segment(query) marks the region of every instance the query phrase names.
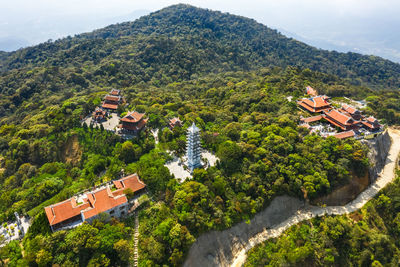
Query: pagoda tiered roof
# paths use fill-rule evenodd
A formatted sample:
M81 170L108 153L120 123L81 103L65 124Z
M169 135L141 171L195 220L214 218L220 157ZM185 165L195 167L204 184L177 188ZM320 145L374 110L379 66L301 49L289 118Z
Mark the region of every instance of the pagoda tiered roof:
M317 97L308 98L304 98L298 101L297 102L298 105L313 113L317 112L321 112L325 110L329 110L331 107L330 103L328 102L327 101L328 98L324 96L315 96Z

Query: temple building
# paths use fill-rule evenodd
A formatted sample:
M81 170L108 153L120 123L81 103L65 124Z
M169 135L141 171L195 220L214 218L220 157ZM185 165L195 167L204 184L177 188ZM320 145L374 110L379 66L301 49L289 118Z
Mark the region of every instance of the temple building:
M358 110L353 107L346 104L343 104L341 108L342 109L339 109L340 112L346 114L350 116L355 120L361 120L363 117L361 111Z
M382 125L380 125L380 124L376 118L372 117L369 117L365 120L364 120L361 122L366 129L372 132L376 131L381 129Z
M353 119L352 117L340 112L339 110L334 109L326 112L325 113L324 119L328 121L328 122L344 131L352 130L356 130L360 128L360 122Z
M144 191L146 186L139 178L137 174L133 174L108 183L92 191L84 193L78 196L75 196L67 200L45 207L45 212L49 222L52 231L75 227L86 221L91 222L101 213L107 213L112 217L116 217L117 218L125 216L129 212L130 204L125 194L127 189L130 189L135 195Z
M194 122L188 129L187 132L187 147L186 151L187 161L187 165L191 173L195 168L199 168L202 167L201 158L201 148L200 129L196 126Z
M176 127L179 126L177 127L181 127L182 125L182 121L177 117L175 117L169 120L169 125L168 125L171 130Z
M136 134L142 130L146 125L148 119L144 119L144 114L133 111L134 112L130 112L120 120L121 122L120 126L119 126L122 132L130 134Z
M114 89L112 89L109 94L115 96L120 96L120 90Z
M100 122L104 120L106 115L106 112L102 109L98 107L96 107L96 108L92 115L92 121L96 122Z
M326 100L330 99L326 96L315 96L317 97L308 98L304 98L298 101L297 102L298 105L304 109L312 113L320 113L327 110L331 109L330 103Z
M114 89L112 89L109 94L105 96L102 106L102 108L107 110L114 111L118 109L119 104L123 103L122 102L122 98L120 94L120 90Z

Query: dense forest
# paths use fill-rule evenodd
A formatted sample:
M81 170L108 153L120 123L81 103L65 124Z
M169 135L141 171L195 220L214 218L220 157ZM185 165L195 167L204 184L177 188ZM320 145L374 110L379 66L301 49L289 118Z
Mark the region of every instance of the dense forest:
M364 176L369 165L366 146L353 139L341 140L331 137L324 139L297 126L301 112L287 96L304 97L304 88L309 85L333 97L349 96L359 100L366 99L369 105L364 112L376 116L389 124L400 123L400 95L398 90L399 65L379 58L317 50L283 36L249 19L178 4L132 22L115 25L94 32L43 44L2 55L0 81L0 224L12 219L14 212L29 215L34 221L22 243L15 241L0 249L0 263L12 266L125 266L132 262L133 218L113 220L104 216L90 225L86 224L69 231L51 232L43 208L72 196L82 190L119 177L123 168L126 173L137 172L148 187L148 193L141 198L139 255L140 266L181 265L190 246L200 234L213 229L225 229L240 221L247 220L267 205L275 196L285 194L311 200L326 194L347 183L355 176ZM148 129L132 140L126 140L99 127L82 124L82 120L101 103L102 98L111 87L121 89L128 105L117 111L122 115L129 110L144 112L149 120ZM201 128L203 147L217 155L219 160L215 167L196 170L191 180L179 184L164 165L171 157L167 150L182 156L185 148L185 130L193 121ZM170 130L166 127L168 119L178 115L184 122L183 127ZM159 128L159 143L156 147L150 128Z
M331 216L316 218L292 227L288 230L278 239L270 240L252 249L249 253L245 266L398 266L400 262L400 198L400 181L398 177L395 182L391 184L359 211L343 216Z

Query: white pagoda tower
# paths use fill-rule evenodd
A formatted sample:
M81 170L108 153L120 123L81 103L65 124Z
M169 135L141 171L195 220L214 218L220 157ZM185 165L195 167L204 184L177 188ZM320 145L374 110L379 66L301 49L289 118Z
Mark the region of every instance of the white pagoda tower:
M187 147L186 151L187 161L187 165L191 172L196 168L202 167L201 158L201 149L200 134L200 130L194 123L188 128L187 133Z

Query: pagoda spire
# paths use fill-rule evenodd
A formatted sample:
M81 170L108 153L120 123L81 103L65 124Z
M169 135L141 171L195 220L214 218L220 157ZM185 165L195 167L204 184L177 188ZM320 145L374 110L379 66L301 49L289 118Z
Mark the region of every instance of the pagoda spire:
M195 125L194 121L193 124L188 128L187 133L187 147L186 151L187 161L187 165L192 173L195 168L196 168L202 167L201 158L201 148L200 129Z

